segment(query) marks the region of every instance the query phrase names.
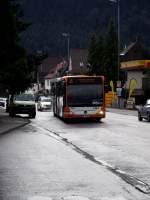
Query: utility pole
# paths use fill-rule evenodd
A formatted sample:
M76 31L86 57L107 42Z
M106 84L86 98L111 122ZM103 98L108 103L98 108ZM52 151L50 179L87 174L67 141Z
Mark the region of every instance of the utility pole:
M69 64L70 54L70 34L68 33L62 33L62 36L67 38L67 56L68 62Z
M118 64L117 69L118 69L117 72L117 79L119 82L120 78L120 0L108 0L115 3L117 3L117 29L118 43L118 53L117 66Z

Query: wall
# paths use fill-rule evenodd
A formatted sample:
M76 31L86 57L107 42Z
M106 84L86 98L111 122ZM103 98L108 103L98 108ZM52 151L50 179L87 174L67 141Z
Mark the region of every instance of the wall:
M136 89L142 89L142 79L144 76L142 71L138 71L134 70L136 71L127 71L127 83L126 88L129 88L130 80L132 79L136 79L137 83L137 85Z

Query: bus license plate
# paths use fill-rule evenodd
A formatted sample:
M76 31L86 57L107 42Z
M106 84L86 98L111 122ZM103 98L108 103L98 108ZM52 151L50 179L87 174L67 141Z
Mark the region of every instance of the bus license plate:
M84 118L89 117L89 115L85 114L83 116Z

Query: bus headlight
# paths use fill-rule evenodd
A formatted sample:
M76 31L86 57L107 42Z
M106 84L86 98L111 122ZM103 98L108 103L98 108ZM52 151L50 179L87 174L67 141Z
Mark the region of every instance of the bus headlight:
M104 111L102 110L100 110L99 114L103 115L104 113Z

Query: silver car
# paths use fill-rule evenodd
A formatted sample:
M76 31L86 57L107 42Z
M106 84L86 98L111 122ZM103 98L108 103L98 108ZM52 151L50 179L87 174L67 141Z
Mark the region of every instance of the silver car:
M41 96L38 101L37 106L37 110L39 111L48 110L46 109L51 109L51 103L52 105L51 98L49 97Z
M138 117L139 121L142 121L142 119L145 119L150 122L150 99L148 99L145 105L139 108L138 111Z

